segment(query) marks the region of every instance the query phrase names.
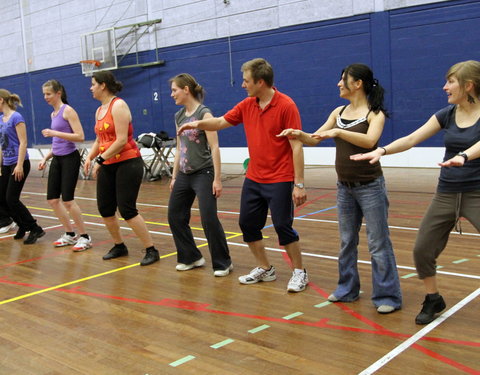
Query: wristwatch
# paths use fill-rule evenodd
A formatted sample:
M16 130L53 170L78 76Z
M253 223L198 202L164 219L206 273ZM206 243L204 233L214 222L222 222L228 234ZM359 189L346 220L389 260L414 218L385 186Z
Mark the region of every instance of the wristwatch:
M102 164L106 161L105 160L101 155L98 155L95 160L96 160L96 163L100 165L104 165Z
M304 183L298 183L294 184L294 186L300 189L304 189Z
M468 156L464 151L460 151L462 152L457 153L457 156L460 156L464 158L466 163L468 160Z

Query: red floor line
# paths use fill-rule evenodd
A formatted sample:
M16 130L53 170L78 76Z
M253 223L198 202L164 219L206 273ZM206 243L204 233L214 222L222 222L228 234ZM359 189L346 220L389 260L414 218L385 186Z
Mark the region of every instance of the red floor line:
M467 366L461 364L449 358L427 349L418 344L415 344L411 347L438 360L444 363L459 369L466 372L470 374L474 374L479 375L479 372L469 372L472 371L476 371ZM335 303L335 305L339 307L346 312L369 325L376 327L380 330L376 333L384 333L390 336L394 337L398 337L401 335L391 331L375 323L355 312L347 307L342 303ZM327 296L327 293L313 283L309 283L309 286L323 296ZM425 336L420 339L425 339ZM346 327L341 328L345 329Z
M165 298L159 301L142 300L133 298L123 297L91 292L81 291L79 285L71 288L60 288L55 290L68 293L128 302L169 307L195 311L247 318L298 325L308 326L320 328L326 328L338 330L342 330L388 336L396 338L408 338L412 336L408 334L396 333L382 328L375 330L328 324L329 318L323 318L316 322L309 322L270 317L210 309L208 307L210 303L201 303L190 301ZM421 340L441 342L466 346L480 347L480 343L457 341L449 339L423 337ZM6 276L0 278L0 283L30 287L41 289L47 289L48 287L32 284L8 280Z
M462 371L468 374L475 375L480 375L480 371L467 366L462 364L447 357L441 355L435 352L421 346L417 344L413 344L412 347L433 358L445 363Z
M327 193L307 201L303 204L297 207L294 212L295 216L296 216L299 211L303 209L316 202L317 201L336 194L336 192L331 192ZM307 197L308 195L308 190L307 192Z

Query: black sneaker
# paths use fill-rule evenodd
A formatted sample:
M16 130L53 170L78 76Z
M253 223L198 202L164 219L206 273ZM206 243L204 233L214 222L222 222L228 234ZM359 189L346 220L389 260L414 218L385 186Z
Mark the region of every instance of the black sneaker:
M18 240L19 239L23 239L26 233L26 230L23 228L19 227L18 231L17 232L14 236L14 239Z
M146 249L146 254L140 263L141 266L146 266L151 264L160 260L159 253L156 249L152 247L153 248Z
M432 297L430 295L426 295L421 312L416 316L415 322L420 325L427 324L431 322L435 319L435 314L440 312L446 308L445 302L442 296L439 295Z
M108 253L103 256L103 260L107 260L119 257L128 255L128 251L127 247L123 244L119 245L116 244L115 246L110 249Z
M41 227L37 226L37 227L31 230L27 238L24 242L24 244L34 244L37 240L37 239L42 237L46 234L44 230Z

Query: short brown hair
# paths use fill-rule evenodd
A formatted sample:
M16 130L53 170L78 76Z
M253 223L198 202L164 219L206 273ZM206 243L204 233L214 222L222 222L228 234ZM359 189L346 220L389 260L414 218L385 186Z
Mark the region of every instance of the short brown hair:
M475 60L469 60L461 62L455 64L450 68L446 74L446 79L450 78L451 76L455 76L459 83L463 90L465 85L468 81L472 82L474 86L474 91L476 98L480 97L480 62Z
M267 86L272 87L274 82L274 74L272 66L263 58L255 58L244 63L241 68L241 72L250 71L252 77L255 83L259 81L257 80L263 79Z

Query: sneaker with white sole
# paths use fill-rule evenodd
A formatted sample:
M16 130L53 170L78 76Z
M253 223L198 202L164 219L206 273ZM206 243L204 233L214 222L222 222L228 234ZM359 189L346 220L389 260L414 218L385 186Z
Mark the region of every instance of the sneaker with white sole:
M192 263L188 264L178 263L176 266L176 270L179 271L185 271L190 270L194 268L201 267L205 264L205 260L203 257L198 260Z
M239 277L239 282L243 284L252 284L256 283L260 281L272 281L276 280L275 268L272 266L267 270L263 269L265 268L258 267L254 268L248 275L244 275Z
M214 276L219 277L223 277L229 275L229 274L233 269L233 265L232 263L229 267L223 270L215 270L214 272Z
M0 228L0 234L6 233L16 228L16 223L12 221L10 224Z
M78 239L78 237L76 236L71 236L65 233L61 235L61 237L54 242L53 243L54 246L57 247L61 247L71 245L75 245Z
M289 292L299 292L304 291L309 281L308 276L306 270L294 270L291 278L288 284L287 289Z
M73 251L76 252L81 252L86 250L92 247L92 241L91 237L87 238L80 236L75 244L72 248Z

